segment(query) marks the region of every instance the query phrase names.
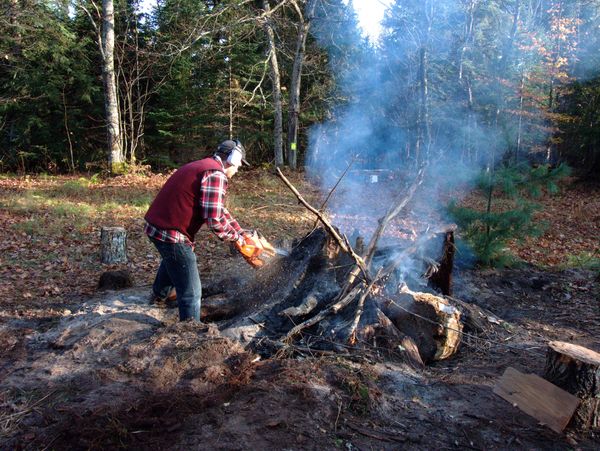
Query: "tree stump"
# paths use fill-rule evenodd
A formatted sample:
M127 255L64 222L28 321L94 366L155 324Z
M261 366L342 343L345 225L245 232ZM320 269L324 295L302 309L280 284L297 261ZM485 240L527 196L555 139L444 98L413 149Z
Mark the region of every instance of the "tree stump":
M574 428L585 431L592 429L596 430L600 428L600 354L584 347L559 341L549 342L544 378L561 388L581 399L581 404L575 413L571 423Z
M101 227L101 262L104 264L110 264L123 263L127 262L126 247L126 230L122 227Z
M442 255L438 262L439 266L428 269L426 276L433 285L441 290L442 294L449 296L452 295L452 274L454 262L454 257L456 249L454 235L454 230L448 230L444 232Z

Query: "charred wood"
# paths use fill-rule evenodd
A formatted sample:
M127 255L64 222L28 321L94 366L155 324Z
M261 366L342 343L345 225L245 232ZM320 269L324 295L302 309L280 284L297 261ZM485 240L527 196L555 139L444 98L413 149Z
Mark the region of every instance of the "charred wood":
M222 287L224 292L205 298L202 303L202 320L223 320L220 328L223 335L238 340L262 354L319 352L326 351L348 353L348 349L369 351L369 343L374 343L379 356L382 348L415 366L452 355L458 348L461 333L460 312L451 306L447 300L430 294L405 291L391 299L401 307L396 308L388 302L383 284L381 260L376 262L381 271L368 282L360 277L347 292L342 291L350 267L356 267L355 263L328 232L322 228L314 231L293 247L290 256L273 261L257 272L255 280L234 290L225 283ZM210 292L215 293L221 288L217 287Z
M400 331L388 317L377 307L375 312L377 320L366 326L361 329L358 336L358 340L363 343L371 344L381 350L386 350L390 356L399 356L408 363L416 367L423 367L424 363L422 359L417 345L413 339Z
M412 292L405 287L398 296L382 298L381 309L399 330L413 339L418 347L422 360L426 363L447 358L456 353L461 342L462 326L460 311L451 305L446 299L428 293Z
M342 309L352 302L364 288L364 285L360 284L354 288L346 295L341 298L341 299L325 309L321 311L316 315L291 329L284 339L288 341L292 339L302 331L316 324L331 314L335 315Z
M444 295L452 295L452 274L454 262L455 246L454 234L453 230L449 230L444 233L442 250L442 254L438 264L430 266L426 272L426 276L435 288L439 288Z

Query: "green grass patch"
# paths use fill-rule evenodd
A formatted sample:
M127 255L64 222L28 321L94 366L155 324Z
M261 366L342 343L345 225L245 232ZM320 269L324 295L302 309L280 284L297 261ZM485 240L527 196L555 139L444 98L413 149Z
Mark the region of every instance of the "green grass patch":
M154 195L148 194L141 194L129 199L128 199L126 203L134 207L137 207L142 209L147 210L154 198Z
M73 203L71 202L61 201L53 204L53 211L57 216L62 217L68 217L72 218L87 217L91 216L95 210L95 209L87 204L83 203Z
M600 254L599 250L594 252L583 252L579 254L575 255L570 255L567 257L567 261L564 266L567 268L576 268L587 269L595 271L600 271Z
M80 178L76 180L70 180L66 181L63 185L56 190L56 194L60 195L69 196L79 196L86 195L90 187L90 183L88 179Z
M23 193L6 193L4 199L0 200L0 207L12 212L22 215L28 215L37 212L45 199L34 191L27 191Z
M28 219L17 223L12 226L13 230L14 230L20 233L24 233L31 236L40 234L43 228L39 220L33 219Z
M75 202L61 198L48 197L48 193L36 190L17 194L11 194L7 196L0 202L0 206L13 213L28 217L25 221L18 222L11 227L15 230L33 236L59 233L62 228L73 227L77 230L88 228L95 215L96 208L84 202Z

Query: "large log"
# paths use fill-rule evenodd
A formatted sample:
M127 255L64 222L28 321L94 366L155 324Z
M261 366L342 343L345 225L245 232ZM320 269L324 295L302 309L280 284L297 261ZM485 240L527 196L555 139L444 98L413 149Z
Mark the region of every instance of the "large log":
M578 397L582 401L573 418L571 425L578 430L598 430L600 426L600 354L584 347L559 341L549 342L544 375L544 378L557 386Z
M358 339L362 342L371 344L375 346L379 349L387 349L392 356L399 355L407 362L416 367L423 367L424 363L422 359L418 348L414 340L401 332L398 329L392 322L381 310L377 308L375 314L377 319L367 326L360 329Z

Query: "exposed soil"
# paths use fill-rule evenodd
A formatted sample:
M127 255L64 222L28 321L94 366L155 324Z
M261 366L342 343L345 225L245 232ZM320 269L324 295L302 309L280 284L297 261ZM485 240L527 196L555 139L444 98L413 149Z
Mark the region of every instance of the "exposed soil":
M216 326L177 322L176 312L147 305L145 287L103 294L82 304L76 311L58 310L42 318L4 317L0 330L1 375L2 383L0 423L3 449L77 449L125 447L139 449L582 449L598 449L597 435L556 434L492 393L492 386L508 365L524 372L542 374L546 341L553 339L567 340L600 351L599 289L592 272L572 270L552 273L528 268L511 271L458 271L455 297L484 306L506 321L484 337L465 337L464 345L456 356L421 370L374 351L336 355L310 355L262 360L235 342L221 336Z

